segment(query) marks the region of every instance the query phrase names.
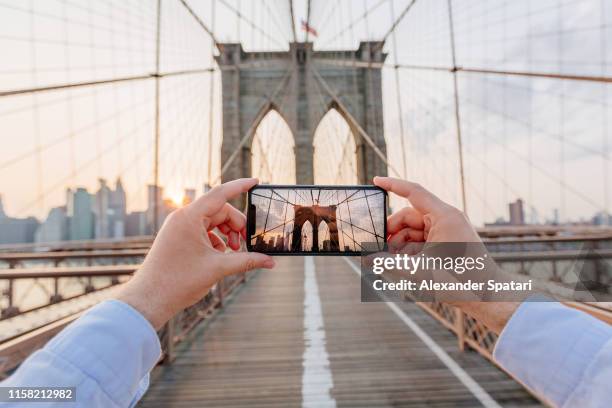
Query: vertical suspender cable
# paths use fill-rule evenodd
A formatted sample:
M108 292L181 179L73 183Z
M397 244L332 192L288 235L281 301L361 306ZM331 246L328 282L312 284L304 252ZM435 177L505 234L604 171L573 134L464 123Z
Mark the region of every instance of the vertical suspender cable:
M159 154L160 132L160 55L161 11L161 0L157 0L157 12L156 35L155 90L155 138L154 142L155 146L154 153L154 190L155 194L154 201L153 228L153 234L157 233L159 225L159 202L161 197L159 195Z
M208 141L207 176L206 180L209 188L212 187L212 150L213 132L214 110L213 106L214 102L214 72L210 72L209 91L209 123ZM211 0L211 29L214 33L214 28L216 9L215 10L216 0ZM211 37L211 64L214 64L214 57L215 41L213 37Z
M609 198L610 191L609 180L609 169L608 165L609 151L609 144L608 139L609 135L608 128L608 96L607 89L605 84L601 84L602 94L602 121L602 145L603 157L602 161L603 165L603 215L608 218L604 220L606 224L610 225ZM600 39L601 55L601 76L604 77L607 73L607 50L608 40L606 36L605 21L606 17L606 0L601 0L600 3L601 41Z
M400 82L398 69L398 56L396 36L395 29L392 33L392 39L394 59L395 67L394 66L395 83L398 114L400 138L403 166L403 175L404 179L408 179L407 170L407 165L405 145L405 136L403 120L403 113L400 89ZM392 21L395 21L395 12L393 4L393 0L389 0L390 10Z
M295 42L299 41L297 39L297 37L295 25L295 20L294 13L293 0L288 0L290 9L291 25L292 33L293 37L293 41Z
M454 92L454 104L458 153L459 160L460 182L461 187L462 207L463 211L467 214L467 207L465 185L465 180L463 156L463 151L461 129L460 115L458 91L456 57L455 50L454 27L453 23L452 0L447 0L448 8L451 53L452 59L452 68Z
M309 0L307 2L307 18L305 30L305 42L308 43L309 35L310 20L311 14L311 1Z

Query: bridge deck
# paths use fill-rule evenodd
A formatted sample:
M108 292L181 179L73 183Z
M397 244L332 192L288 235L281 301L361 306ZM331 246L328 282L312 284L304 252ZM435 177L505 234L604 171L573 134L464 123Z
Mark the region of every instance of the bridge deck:
M481 406L483 402L477 399L478 390L465 386L471 378L501 406L540 406L521 386L475 352L459 352L454 336L414 304L403 304L397 313L404 313L459 365L459 375L454 374L421 338L385 303L359 303L359 278L343 258L326 258L324 262L314 258L316 285L310 279L305 286L305 259L301 258L279 258L279 266L275 271L260 271L226 304L225 309L193 332L193 338L181 344L174 365L159 367L154 374L151 388L139 406L148 407L189 407L198 406L217 407L326 406L333 398L337 406L357 407L402 406L465 407ZM305 328L317 323L319 301L324 327L305 342ZM329 370L325 369L326 351L329 358ZM330 387L329 398L324 396Z

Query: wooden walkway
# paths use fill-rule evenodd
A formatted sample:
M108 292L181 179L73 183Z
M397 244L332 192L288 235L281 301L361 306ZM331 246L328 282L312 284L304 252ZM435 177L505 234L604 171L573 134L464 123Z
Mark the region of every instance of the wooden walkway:
M310 406L371 407L476 407L488 402L490 406L540 406L523 388L477 353L458 351L456 337L414 304L404 303L394 312L386 303L360 303L359 279L344 258L314 258L317 291L313 294L312 280L305 286L305 259L300 257L278 258L279 265L274 271L260 271L227 302L224 310L194 330L192 338L179 346L175 362L170 366L159 367L154 373L150 390L138 406L145 407L291 407ZM404 313L428 335L459 367L459 376L451 370L414 331L397 314ZM305 342L305 327L317 321L317 310L321 311L323 325ZM480 390L465 385L474 380Z

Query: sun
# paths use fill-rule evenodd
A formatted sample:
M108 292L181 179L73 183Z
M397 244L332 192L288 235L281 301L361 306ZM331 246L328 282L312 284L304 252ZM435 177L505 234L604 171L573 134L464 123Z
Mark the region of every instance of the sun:
M182 207L183 205L184 196L182 193L176 192L172 192L174 193L169 193L169 198L176 207Z

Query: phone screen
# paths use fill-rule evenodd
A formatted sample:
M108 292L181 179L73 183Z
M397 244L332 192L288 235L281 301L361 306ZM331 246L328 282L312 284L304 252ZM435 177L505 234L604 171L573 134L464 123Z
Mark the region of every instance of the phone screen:
M368 250L375 248L383 249L386 241L386 221L387 195L385 191L375 186L282 186L258 185L250 190L248 196L247 225L247 247L249 251L281 255L303 254L338 255L358 255L365 251L363 244L367 243Z

